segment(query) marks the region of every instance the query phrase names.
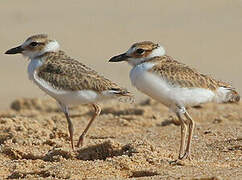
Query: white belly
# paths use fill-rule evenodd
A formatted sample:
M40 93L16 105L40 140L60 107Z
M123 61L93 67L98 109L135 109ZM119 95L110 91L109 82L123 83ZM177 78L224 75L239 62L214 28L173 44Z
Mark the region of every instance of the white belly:
M147 71L149 69L154 65L147 63L143 63L133 68L130 73L130 78L132 83L137 89L158 101L171 108L174 108L176 105L183 106L183 107L196 105L207 102L212 101L215 95L212 91L206 89L198 88L183 88L176 86L171 85L171 84L161 77L157 75Z
M91 90L72 91L60 90L54 88L48 83L42 79L39 78L35 72L34 77L34 81L39 87L41 89L49 95L57 100L63 104L68 105L73 105L84 104L93 103L99 100L100 99L99 95L95 92Z

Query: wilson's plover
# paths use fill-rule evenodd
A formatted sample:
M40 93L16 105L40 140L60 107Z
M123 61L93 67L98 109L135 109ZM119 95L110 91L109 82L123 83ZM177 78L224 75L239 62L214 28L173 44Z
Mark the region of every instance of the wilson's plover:
M215 80L215 79L207 75L202 74L196 70L189 67L175 60L171 57L166 55L164 48L158 44L148 41L136 43L130 47L128 51L122 54L111 58L108 62L116 62L125 61L134 67L130 72L130 78L133 85L139 90L168 107L174 112L175 112L181 124L181 138L179 154L179 159L183 159L189 157L192 136L194 128L194 121L188 113L186 109L190 106L193 106L208 102L227 103L239 102L240 98L239 94L228 84L224 82ZM188 140L184 153L184 147L187 130L187 123L188 125ZM183 118L183 114L187 120L187 121Z
M31 80L41 89L56 100L59 104L67 119L71 143L71 146L74 150L73 137L73 125L70 119L68 109L68 105L87 104L92 104L95 111L95 113L80 137L76 147L83 144L84 137L95 118L101 113L101 109L97 102L123 96L130 96L129 92L121 87L100 75L95 71L76 60L70 57L63 51L59 50L59 45L57 41L49 39L47 35L43 34L39 34L30 37L22 44L5 52L5 54L15 54L20 53L27 57L31 60L28 66L28 71L29 79Z

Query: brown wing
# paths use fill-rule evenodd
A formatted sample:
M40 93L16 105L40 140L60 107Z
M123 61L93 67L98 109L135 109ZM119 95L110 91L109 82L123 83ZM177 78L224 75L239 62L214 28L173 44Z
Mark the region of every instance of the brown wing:
M158 74L174 85L177 85L181 87L193 87L204 88L212 90L216 90L217 88L222 86L225 87L231 88L232 87L228 84L220 81L217 81L213 78L207 75L202 74L195 70L183 64L176 61L169 56L166 56L162 57L158 57L155 59L150 61L153 61L157 64L149 71Z
M98 92L109 90L113 90L121 93L128 92L120 87L119 86L107 79L102 76L98 75L98 73L81 63L65 55L64 51L60 51L55 53L49 53L49 54L44 63L38 70L38 76L46 81L56 88L59 89L74 91L83 90L92 90Z

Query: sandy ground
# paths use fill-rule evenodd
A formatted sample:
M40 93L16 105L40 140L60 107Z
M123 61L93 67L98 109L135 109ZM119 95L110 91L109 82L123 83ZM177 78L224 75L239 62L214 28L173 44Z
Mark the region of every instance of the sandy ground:
M167 54L203 72L230 83L242 94L242 86L241 82L242 72L242 35L242 1L215 0L211 1L167 0L160 1L132 0L125 0L119 1L107 0L101 1L97 0L87 1L71 0L67 1L51 0L34 1L30 0L9 0L0 2L0 69L0 179L6 178L47 179L63 179L67 178L76 179L88 178L101 179L123 179L127 178L156 179L190 179L194 178L223 179L242 179L242 110L242 105L205 105L199 109L190 109L192 115L197 123L193 142L192 161L185 161L175 165L169 163L177 158L180 139L180 127L173 123L175 117L163 106L152 101L144 102L147 97L138 92L131 86L128 75L130 68L126 63L111 64L107 62L112 56L127 50L131 44L138 41L149 40L159 43L165 47ZM136 104L128 104L116 102L109 104L102 104L103 109L102 113L89 132L84 146L75 152L70 149L66 120L54 102L49 100L45 94L29 81L26 73L28 61L19 55L9 56L3 54L6 50L23 42L27 37L37 33L46 33L58 41L62 47L68 54L96 70L101 74L133 92L136 97ZM72 108L72 118L75 125L75 142L83 130L92 113L87 105Z
M100 116L94 123L87 135L84 146L73 151L70 147L66 120L53 100L27 99L20 99L13 102L10 110L0 112L0 177L11 179L21 178L28 179L84 179L88 178L95 179L124 179L128 178L153 179L242 179L242 104L236 105L226 104L218 105L210 104L197 108L193 108L189 110L196 122L192 148L192 161L187 160L172 164L171 162L177 158L180 140L180 127L175 124L176 118L162 105L150 100L137 104L114 102L106 104L101 104L103 110ZM71 108L71 116L75 129L74 139L76 143L93 112L89 106L79 106Z

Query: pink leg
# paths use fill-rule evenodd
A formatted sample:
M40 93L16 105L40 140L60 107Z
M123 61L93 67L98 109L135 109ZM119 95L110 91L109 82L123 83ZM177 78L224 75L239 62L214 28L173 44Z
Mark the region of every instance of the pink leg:
M187 144L184 155L179 159L184 159L189 158L190 160L190 151L192 138L195 124L193 120L190 115L189 115L187 111L186 110L185 114L184 114L187 119L189 123L189 127L188 131L189 131Z
M89 122L87 126L79 138L79 140L77 144L77 148L78 147L81 145L82 147L84 140L84 138L88 130L95 119L100 113L101 112L101 108L96 104L93 104L94 110L95 108L95 113Z
M68 123L68 128L71 142L71 146L74 151L73 137L74 130L73 125L69 117L69 113L68 112L64 112Z
M180 114L178 113L177 112L177 116L179 120L181 123L181 140L180 144L179 157L177 158L181 159L182 157L182 153L183 155L185 141L187 130L187 126L185 122L182 118Z

